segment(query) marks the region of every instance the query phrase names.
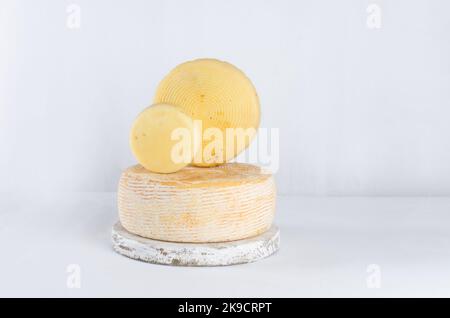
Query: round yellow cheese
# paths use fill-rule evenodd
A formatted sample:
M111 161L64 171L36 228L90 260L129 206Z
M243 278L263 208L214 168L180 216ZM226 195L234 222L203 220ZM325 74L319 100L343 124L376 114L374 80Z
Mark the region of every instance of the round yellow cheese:
M130 144L132 151L138 162L148 170L159 173L171 173L180 170L191 162L196 150L195 150L193 122L192 118L185 114L177 107L165 104L158 104L149 107L140 113L134 122L130 134Z
M255 135L260 121L260 108L259 99L255 88L247 76L239 69L228 63L213 59L199 59L181 64L172 70L159 84L154 99L154 103L168 103L180 107L194 119L201 121L203 143L200 151L194 158L193 165L200 166L214 166L231 160L246 148ZM234 129L227 139L226 128ZM221 143L214 143L214 139ZM219 138L217 131L221 134Z
M274 217L275 209L276 190L273 177L256 166L247 164L231 163L215 167L204 168L189 166L173 174L159 174L150 172L139 165L133 166L123 172L120 179L118 193L118 205L120 222L126 230L134 234L144 237L158 240L180 242L222 242L243 239L258 235L270 228Z

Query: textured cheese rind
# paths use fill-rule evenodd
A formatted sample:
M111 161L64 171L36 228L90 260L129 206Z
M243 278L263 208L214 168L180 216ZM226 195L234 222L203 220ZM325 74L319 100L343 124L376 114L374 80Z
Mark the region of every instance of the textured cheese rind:
M183 63L174 68L159 84L154 99L154 103L166 103L178 106L193 118L202 121L203 132L209 128L219 128L222 132L224 149L222 155L209 157L209 154L203 156L202 160L196 160L192 163L197 166L214 166L229 161L246 149L255 135L260 122L260 104L256 90L249 78L239 69L232 64L214 59L198 59ZM234 147L229 147L235 151L226 153L226 128L254 129L255 133L249 134L242 145L237 145L236 139ZM206 149L210 140L204 140L202 149Z
M164 175L149 172L139 165L131 167L123 172L119 182L118 201L120 223L130 232L148 238L166 241L183 242L224 242L252 237L264 232L271 226L275 212L276 190L273 176L265 173L255 166L244 164L232 163L206 169L190 166L170 175Z

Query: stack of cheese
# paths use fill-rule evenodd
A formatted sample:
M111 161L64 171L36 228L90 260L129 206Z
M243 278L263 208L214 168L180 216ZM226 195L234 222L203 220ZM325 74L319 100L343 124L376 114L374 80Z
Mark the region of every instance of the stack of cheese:
M275 208L275 185L272 175L251 164L227 163L247 147L256 133L260 119L259 101L255 88L243 72L228 63L212 59L200 59L181 64L171 71L161 82L157 90L153 105L145 109L136 119L131 129L130 142L132 151L140 164L129 168L123 172L119 183L118 202L120 222L130 232L147 238L175 242L224 242L252 237L269 230L273 220ZM236 132L248 131L245 140L235 140L240 137Z

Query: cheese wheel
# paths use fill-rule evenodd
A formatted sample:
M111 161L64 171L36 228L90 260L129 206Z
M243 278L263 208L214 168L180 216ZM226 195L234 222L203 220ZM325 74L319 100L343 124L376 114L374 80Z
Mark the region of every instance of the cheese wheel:
M194 158L193 165L200 166L214 166L231 160L246 148L255 135L260 121L260 107L258 95L252 83L242 71L228 63L213 59L199 59L181 64L171 71L160 83L157 89L154 100L155 103L168 103L180 107L195 120L201 120L203 143L199 155ZM235 129L231 138L227 138L226 133L227 128ZM220 139L214 129L222 133ZM219 139L221 144L210 144Z
M111 236L114 250L120 254L135 259L155 264L160 264L178 266L225 266L253 262L269 256L276 252L279 248L280 240L280 236L279 229L273 224L269 230L260 235L245 239L226 242L204 243L192 243L170 242L146 238L133 234L128 231L118 222L113 226Z
M180 170L191 162L195 151L193 120L178 108L167 104L158 104L147 108L139 114L133 124L130 134L130 144L132 151L138 162L148 170L159 173L171 173Z
M206 169L193 166L188 166L173 174L158 174L147 171L140 165L132 166L123 172L120 179L118 193L118 205L120 221L124 228L130 232L144 237L158 240L178 242L223 242L253 237L266 231L271 226L274 216L275 208L276 190L273 177L256 166L247 164L232 163Z

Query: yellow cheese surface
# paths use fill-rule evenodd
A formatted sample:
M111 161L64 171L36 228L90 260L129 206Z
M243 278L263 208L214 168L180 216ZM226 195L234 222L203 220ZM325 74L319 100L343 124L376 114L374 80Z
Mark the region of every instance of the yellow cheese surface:
M194 134L192 118L185 114L178 108L170 105L162 104L158 104L149 107L140 113L134 122L130 134L130 143L131 149L138 162L148 170L159 173L171 173L181 169L191 162L195 151L193 141L189 143L182 155L178 156L174 156L174 150L179 142L173 135L174 131L181 129L189 134L192 140Z
M203 168L192 166L188 166L173 174L163 174L153 173L138 165L129 168L123 172L119 182L118 199L119 214L121 225L130 232L148 238L167 241L184 242L223 242L246 238L258 235L270 228L274 217L276 192L275 185L272 175L266 173L256 166L247 164L229 163L217 167Z
M252 83L242 71L228 63L213 59L199 59L181 64L171 71L160 83L154 98L154 103L168 103L180 107L194 119L202 121L203 137L203 143L201 147L200 157L196 157L193 164L199 166L213 166L231 160L246 148L255 135L260 121L260 106L257 93ZM209 150L208 145L213 138L204 133L209 128L217 128L222 134L223 151ZM240 128L246 130L248 136L241 144L235 139L232 145L226 137L226 128ZM226 147L233 150L228 152Z

